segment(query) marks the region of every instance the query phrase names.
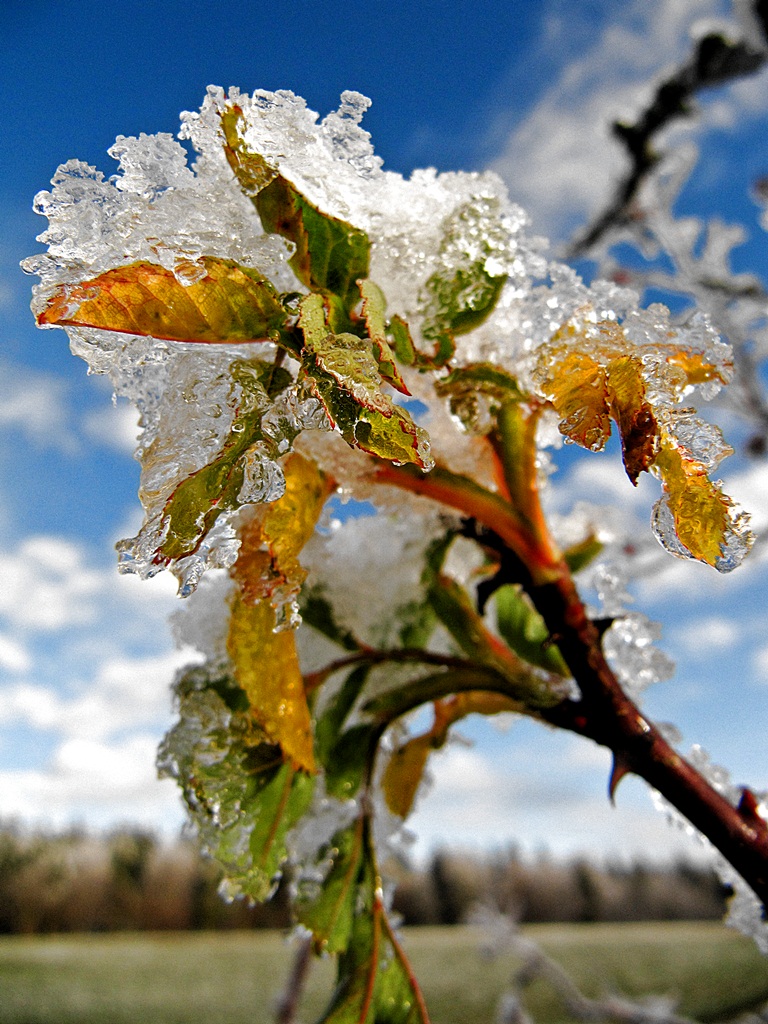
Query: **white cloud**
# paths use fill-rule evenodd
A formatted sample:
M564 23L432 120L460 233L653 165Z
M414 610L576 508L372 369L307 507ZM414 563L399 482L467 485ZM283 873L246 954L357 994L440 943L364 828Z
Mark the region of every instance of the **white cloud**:
M644 784L634 779L621 783L615 808L606 796L611 755L593 745L567 737L553 738L542 731L541 735L515 752L515 738L510 739L510 756L500 757L451 746L432 759L433 786L419 801L415 815L408 825L416 835L415 856L420 860L441 845L475 850L503 848L513 842L529 853L544 848L559 858L585 854L597 859L618 858L629 860L638 857L667 862L682 854L692 857L707 857L706 848L683 833L672 829L654 808Z
M724 616L707 616L687 621L678 625L674 628L674 638L689 656L708 657L716 650L721 652L733 647L739 639L741 631L737 622Z
M41 770L0 771L0 819L22 819L25 823L64 828L74 822L102 829L128 822L171 833L177 832L183 819L177 788L171 781L157 781L155 766L156 737L139 733L119 743L107 744L91 740L73 739L59 748L49 766Z
M4 583L0 591L0 616L4 617L12 629L34 631L54 631L93 621L97 614L96 598L104 587L104 573L88 568L82 547L64 539L50 536L34 536L27 539L13 552L0 552L0 575Z
M592 42L564 66L526 118L513 130L498 158L490 165L508 181L511 195L532 215L534 228L561 239L609 201L614 180L624 165L622 148L611 138L610 124L617 119L635 116L648 98L657 78L690 53L689 32L694 19L719 13L724 6L717 0L701 0L694 6L687 0L629 0L623 3L606 5L602 23L591 34ZM589 37L584 23L594 21L594 9L585 7L580 22L578 5L556 6L550 17L549 44L552 63L558 66L561 57L553 51L568 45L568 36ZM747 93L735 92L720 102L748 106Z
M18 430L38 447L53 448L68 454L75 454L79 449L79 443L71 421L71 414L67 404L67 388L63 382L49 375L32 371L5 362L0 365L0 427Z
M10 637L0 634L0 667L12 673L23 673L29 670L32 663L29 653L26 648Z
M126 454L133 455L139 431L137 410L127 402L122 401L115 405L92 412L83 419L83 429L86 436L101 445L114 448Z

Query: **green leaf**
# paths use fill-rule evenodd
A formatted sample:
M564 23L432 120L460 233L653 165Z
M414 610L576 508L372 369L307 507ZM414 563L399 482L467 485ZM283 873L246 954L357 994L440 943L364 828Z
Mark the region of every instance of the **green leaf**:
M364 819L360 816L351 826L336 833L330 842L319 851L318 858L321 862L331 860L331 868L317 891L313 891L317 883L299 883L299 889L294 904L297 921L312 932L316 952L338 953L346 951L353 931L355 913L357 906L359 881L364 865Z
M328 794L342 800L349 799L356 794L366 779L381 731L377 725L361 724L354 726L342 733L333 747L325 764L325 783Z
M363 301L362 314L367 326L369 336L373 344L373 351L381 378L403 394L411 395L402 379L395 362L395 357L386 338L385 316L386 302L381 289L371 280L360 280L359 287Z
M506 402L521 402L527 396L521 390L516 379L509 373L489 363L477 363L456 369L435 384L437 395L448 397L451 413L459 419L468 430L486 434L492 426L492 418Z
M511 649L527 662L564 677L570 676L570 672L557 647L550 642L549 632L544 621L520 586L515 583L501 586L494 594L499 632Z
M47 307L37 318L40 325L81 326L187 343L226 344L279 340L288 316L273 285L258 271L218 257L206 256L195 262L180 263L175 273L161 266L143 261L113 269L80 284L62 286L50 299ZM191 275L189 283L183 282L184 271Z
M588 565L602 552L604 545L594 534L589 534L585 539L571 546L563 553L563 557L571 573L575 574Z
M357 885L357 910L345 952L341 953L338 960L337 984L329 1005L317 1024L429 1024L425 1006L411 971L386 919L379 892L379 883L371 857L365 856Z
M302 299L299 325L305 337L302 370L310 389L323 405L331 421L350 445L389 461L414 464L422 468L430 468L432 464L426 433L413 422L407 412L393 403L381 390L381 378L370 340L346 333L333 334L325 321L325 308L322 297L313 293Z
M285 836L309 808L314 782L312 777L286 763L279 747L264 740L264 735L252 716L247 696L231 677L206 664L186 672L175 685L180 719L163 740L158 758L161 774L175 778L180 785L205 851L222 865L235 892L259 901L270 897L286 855Z
M359 650L359 644L351 633L337 623L332 605L323 594L319 585L303 591L300 601L300 611L303 622L313 628L344 649L350 651Z
M396 313L391 319L389 325L389 331L392 341L396 358L400 363L411 366L417 363L418 357L407 322Z
M315 743L318 760L330 770L332 770L334 749L339 740L344 723L361 692L370 671L370 665L361 665L352 670L338 691L328 703L323 712L317 719L315 727Z
M239 496L243 486L249 455L255 443L265 440L261 430L261 418L270 406L270 400L293 381L287 370L264 361L235 361L230 368L233 384L239 385L240 392L231 429L220 452L212 462L193 473L178 484L166 502L163 514L165 534L157 553L157 562L167 562L194 553L221 513L237 509L243 504Z
M369 266L370 242L366 233L339 219L323 213L259 155L249 150L243 137L244 118L241 109L233 104L221 115L225 141L225 153L242 189L254 202L265 231L279 234L294 244L295 250L289 262L299 280L311 291L334 294L339 297L348 312L359 300L357 281L368 276Z
M442 366L450 360L455 348L455 338L480 326L493 312L507 279L507 274L494 275L486 269L490 260L502 254L505 245L503 234L498 231L499 211L496 201L477 197L453 212L444 224L445 235L440 249L439 269L429 278L424 287L425 317L421 332L423 337L435 346L430 356L419 354L419 364L427 366Z

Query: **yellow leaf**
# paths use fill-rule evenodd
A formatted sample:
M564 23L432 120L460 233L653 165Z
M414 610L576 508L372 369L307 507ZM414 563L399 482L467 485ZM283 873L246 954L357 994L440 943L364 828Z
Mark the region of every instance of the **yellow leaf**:
M733 367L731 362L718 365L708 360L702 352L679 350L674 352L668 357L667 362L683 370L688 384L695 385L716 381L722 384L727 384L730 378L730 371Z
M685 458L682 452L670 441L665 441L653 466L662 479L675 525L677 536L693 557L714 566L721 553L731 521L730 510L733 506L731 500L708 478L705 467L698 461Z
M195 271L184 284L180 267L178 277L170 270L152 263L141 261L110 270L93 279L74 286L62 286L37 319L41 325L90 327L173 341L213 344L263 341L276 337L288 317L272 284L255 269L239 266L235 261L203 256L198 263L189 265Z
M607 375L605 367L590 355L577 351L571 351L549 367L543 386L556 411L562 418L559 426L562 433L576 443L591 450L602 450L610 434Z
M275 612L268 600L248 605L237 592L232 599L227 649L234 666L236 680L248 697L253 717L263 729L269 741L278 744L295 767L310 772L315 772L311 723L295 642L294 630L273 631L276 624Z
M411 811L430 752L443 746L446 740L450 726L460 719L472 713L491 715L515 710L520 706L505 695L484 691L468 691L434 702L434 723L428 732L412 738L393 752L382 775L381 784L388 808L399 817L406 818Z
M320 470L316 463L294 452L284 461L285 491L282 497L269 505L255 506L252 519L240 530L241 546L233 571L246 601L252 603L271 598L279 591L279 597L284 600L287 594L298 591L307 575L298 560L299 553L311 537L326 499L335 487L333 481Z
M394 814L405 819L410 812L420 783L429 753L434 748L431 734L427 733L410 739L392 753L382 776L381 784L388 808Z

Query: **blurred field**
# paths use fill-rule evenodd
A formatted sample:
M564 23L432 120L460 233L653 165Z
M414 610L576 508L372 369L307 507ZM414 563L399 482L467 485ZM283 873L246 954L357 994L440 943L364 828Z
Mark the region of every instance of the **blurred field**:
M267 932L124 934L0 938L0 1024L210 1024L265 1024L272 1021L273 1004L282 987L290 959L290 947L280 934ZM713 1020L736 1014L768 999L768 959L762 959L751 942L718 925L706 923L665 923L661 924L531 925L522 929L570 972L589 996L611 991L635 995L668 993L680 999L679 1011L702 1019ZM424 990L435 1024L492 1024L497 997L506 987L517 962L507 954L490 961L479 956L480 929L463 927L408 929L403 940ZM333 980L331 964L317 961L313 967L301 1017L311 1022L321 1011ZM528 1006L541 1024L563 1020L558 1003L539 988L531 988Z

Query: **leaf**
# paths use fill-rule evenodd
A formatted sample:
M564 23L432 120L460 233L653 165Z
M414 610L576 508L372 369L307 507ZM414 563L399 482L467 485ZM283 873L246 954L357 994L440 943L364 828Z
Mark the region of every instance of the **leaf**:
M357 280L368 276L370 243L365 232L322 212L260 156L249 150L243 137L244 118L240 107L232 106L222 116L222 125L225 137L225 153L242 189L254 202L265 231L279 234L294 244L295 250L289 262L299 280L311 291L329 293L339 296L348 312L359 300Z
M315 772L311 723L295 642L295 633L290 629L274 632L276 624L275 611L269 602L264 601L250 605L236 592L232 598L227 650L234 666L237 682L247 695L253 716L263 729L270 742L278 744L295 767Z
M326 500L336 485L320 469L314 461L293 452L284 462L285 491L281 497L267 505L255 506L252 518L239 529L241 546L231 575L238 581L244 600L249 603L276 598L278 603L284 604L298 593L307 573L299 563L298 555L312 536Z
M505 402L521 402L526 396L512 375L490 363L475 363L456 369L435 384L436 393L449 399L450 412L459 419L467 430L479 433L486 433L492 428L492 418Z
M395 362L395 357L386 338L385 313L386 305L384 296L380 288L373 282L367 279L358 282L363 301L362 315L366 323L368 334L373 344L373 351L381 378L403 394L409 396L410 392L403 381Z
M571 674L558 649L551 641L549 632L544 621L520 586L515 584L507 584L496 590L494 596L496 607L498 628L501 635L511 649L527 662L568 678Z
M351 633L340 626L336 620L332 605L323 594L320 586L314 586L303 590L300 600L300 611L303 622L313 628L344 649L350 651L358 650L360 645Z
M358 888L364 863L364 819L361 815L348 828L338 831L327 845L320 849L318 857L320 861L331 860L331 868L319 888L319 892L311 892L316 883L300 885L294 902L294 908L298 922L313 933L315 952L338 953L347 950L352 934L358 898Z
M604 361L582 351L570 351L549 366L544 388L561 419L559 426L562 433L573 441L593 451L602 450L611 432L610 419L615 421L620 433L625 470L632 483L636 484L639 474L650 467L658 449L658 426L652 407L647 400L641 360L638 355L621 355Z
M381 784L387 805L391 812L403 819L408 816L412 808L425 769L428 756L435 747L432 734L428 732L411 738L404 744L396 748L391 755L382 776Z
M378 741L383 730L380 723L367 723L355 725L345 731L344 724L360 694L370 671L370 665L361 665L352 670L340 688L318 717L315 727L315 746L317 759L324 768L326 792L339 799L349 799L355 795L367 776Z
M413 422L407 412L394 404L380 389L381 379L370 341L347 333L335 334L328 330L322 297L311 293L302 300L299 324L305 339L302 369L310 389L323 405L333 425L337 427L348 444L386 460L398 463L412 463L422 468L431 468L432 462L426 433Z
M662 479L678 538L693 557L714 566L721 555L732 527L731 516L732 502L707 475L705 467L694 459L687 459L672 442L663 443L653 468Z
M499 213L496 201L476 197L452 213L443 225L445 233L439 252L440 269L429 278L424 286L425 316L421 331L423 337L435 345L430 355L418 353L418 364L427 367L437 367L447 364L455 349L455 338L480 326L493 312L507 279L507 273L495 275L489 272L490 259L499 257L498 244L504 245L502 238L496 236Z
M258 271L218 257L203 256L192 266L204 270L204 275L185 284L170 270L152 263L141 261L110 270L78 285L64 285L51 298L47 307L37 318L39 325L75 326L96 328L172 341L205 344L239 344L279 339L288 316L272 284Z
M631 355L614 359L607 365L608 398L611 414L618 426L621 438L624 465L629 479L635 485L641 472L647 471L655 458L658 448L658 430L656 418L647 398L640 357Z
M551 706L560 702L564 698L560 688L544 676L538 674L488 629L465 590L450 577L440 574L430 592L430 599L438 617L464 653L471 659L499 673L508 683L509 695L532 707Z
M379 882L371 857L365 856L357 886L357 908L350 937L345 951L339 955L337 984L329 1005L317 1024L429 1024L425 1005L407 961L391 930L382 905Z
M258 900L269 898L286 856L285 836L309 808L314 782L313 778L285 763L280 747L264 742L264 734L252 719L247 696L231 677L208 664L190 669L175 683L179 720L162 742L157 760L162 775L174 777L181 787L204 850L221 864L227 874L230 891Z
M411 738L393 751L382 775L381 784L387 805L392 813L404 819L410 814L430 753L445 744L451 725L472 713L488 715L520 710L518 706L503 694L481 691L456 694L434 703L434 722L429 732Z
M605 367L593 357L583 352L572 351L549 367L547 376L543 383L544 390L561 419L559 427L562 434L583 447L594 451L603 449L610 434L610 426L607 377Z
M220 452L213 461L180 482L169 496L163 511L164 535L157 551L156 562L166 562L195 553L221 512L234 510L255 499L248 496L240 498L250 461L263 458L258 446L264 439L261 429L261 419L269 407L269 400L293 381L287 370L262 361L235 361L230 368L233 385L239 385L240 391L232 426Z
M416 351L407 322L396 313L390 320L389 331L393 342L395 355L400 363L411 366L416 364L418 360Z
M575 574L588 565L602 552L604 545L594 534L589 534L585 539L571 546L563 552L563 557L571 573Z

